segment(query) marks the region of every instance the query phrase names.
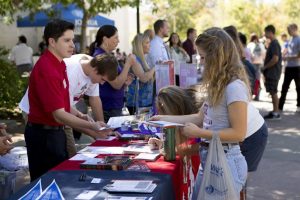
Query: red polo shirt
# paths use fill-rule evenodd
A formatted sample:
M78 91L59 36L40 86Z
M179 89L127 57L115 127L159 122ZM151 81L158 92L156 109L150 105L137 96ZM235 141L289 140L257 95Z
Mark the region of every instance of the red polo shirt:
M29 103L30 107L28 119L29 122L47 125L53 126L57 126L62 125L55 121L52 112L59 109L64 108L66 112L70 112L69 87L69 82L67 76L65 63L62 60L61 62L49 51L47 49L39 59L35 65L30 76L29 83Z

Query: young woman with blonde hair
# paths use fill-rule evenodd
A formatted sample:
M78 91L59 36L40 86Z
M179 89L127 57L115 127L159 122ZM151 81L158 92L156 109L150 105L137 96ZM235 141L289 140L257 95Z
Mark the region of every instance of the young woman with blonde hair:
M141 34L137 34L132 42L132 52L136 57L136 63L132 66L131 71L136 77L135 78L128 88L127 99L127 106L131 114L134 114L136 106L136 102L138 98L138 107L148 107L152 106L153 98L153 84L155 68L154 67L150 68L145 58L145 54L149 53L150 45L150 40L148 36ZM137 84L139 84L139 91L137 91Z
M162 120L181 123L186 123L182 133L188 137L199 138L204 138L200 148L201 162L200 168L197 177L192 199L197 199L205 166L209 143L213 133L217 132L222 142L228 163L233 176L236 193L238 196L246 180L247 176L247 164L245 159L240 150L239 143L244 140L246 134L255 130L259 130L263 124L263 120L258 111L254 106L249 103L250 97L250 90L248 84L248 79L236 47L233 41L225 31L219 28L209 28L199 35L196 41L197 48L201 58L201 62L204 66L203 81L203 88L206 94L206 99L198 114L179 116L154 116L153 120Z

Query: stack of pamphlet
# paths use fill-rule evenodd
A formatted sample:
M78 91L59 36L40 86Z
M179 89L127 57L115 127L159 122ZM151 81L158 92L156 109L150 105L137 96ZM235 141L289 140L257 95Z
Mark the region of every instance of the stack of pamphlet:
M142 193L152 193L157 186L158 185L152 182L154 181L150 180L113 180L115 181L111 184L105 186L104 189L108 191L109 192L123 192Z
M125 153L123 154L138 154L143 153L158 154L160 153L159 150L152 150L150 146L151 145L145 144L132 144L124 148L123 152Z

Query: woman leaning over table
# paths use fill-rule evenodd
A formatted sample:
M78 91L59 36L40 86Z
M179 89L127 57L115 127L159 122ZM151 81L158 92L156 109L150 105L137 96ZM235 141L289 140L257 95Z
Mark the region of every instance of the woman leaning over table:
M130 114L134 114L136 106L136 102L138 98L138 107L151 107L153 100L153 84L155 68L154 67L150 68L145 58L145 54L149 53L150 45L150 40L148 36L141 34L137 34L132 42L132 52L136 57L136 63L132 66L131 70L136 77L133 81L128 87L127 100L127 106L129 110ZM139 89L140 90L136 91L137 87L136 87L139 83Z
M247 164L245 158L241 153L240 148L238 143L244 140L246 133L253 129L258 130L262 125L258 123L261 117L258 111L249 103L250 95L247 76L241 62L235 45L230 37L226 32L219 28L210 28L199 35L196 41L197 48L201 58L201 62L204 66L203 84L206 94L206 99L198 114L179 116L154 116L153 120L163 120L181 123L186 123L183 129L183 134L189 137L200 138L205 138L200 148L201 162L199 171L197 175L196 182L192 199L197 199L203 175L209 145L208 140L211 139L213 132L217 132L223 144L229 166L233 176L236 193L238 196L246 180L247 176Z
M122 116L122 110L124 103L124 90L125 86L130 84L132 81L132 77L128 73L130 68L135 62L135 55L129 55L126 60L123 70L119 65L118 68L118 74L119 74L115 80L106 82L102 85L99 85L100 91L100 97L102 102L104 117L106 123L110 117L118 116ZM115 26L109 25L104 25L97 32L95 41L90 45L90 55L94 56L106 53L112 53L116 48L119 42L118 30Z

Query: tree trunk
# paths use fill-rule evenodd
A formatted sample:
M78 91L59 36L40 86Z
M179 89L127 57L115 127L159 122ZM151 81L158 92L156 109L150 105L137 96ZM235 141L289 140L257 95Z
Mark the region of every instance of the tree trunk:
M86 10L84 8L83 11L83 15L81 27L80 43L80 51L81 53L85 53L86 41L86 34L87 24L89 17Z

